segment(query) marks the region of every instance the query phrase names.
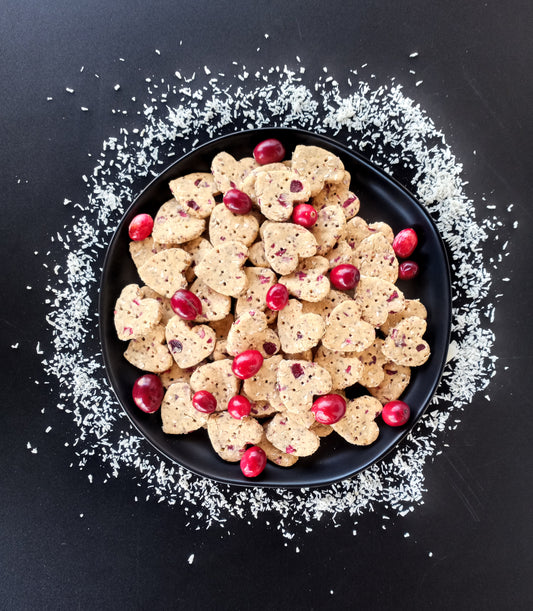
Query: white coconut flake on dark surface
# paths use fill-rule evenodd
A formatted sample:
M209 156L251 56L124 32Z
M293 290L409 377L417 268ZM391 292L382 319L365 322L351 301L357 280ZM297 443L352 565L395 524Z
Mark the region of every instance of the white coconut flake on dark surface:
M93 156L99 162L83 176L87 191L76 200L64 198L57 204L71 206L73 223L59 231L46 260L49 341L41 341L44 372L59 383L51 385L59 409L75 423L76 436L70 442L74 454L72 466L90 470L89 481L98 486L112 477L130 478L137 483L134 500L166 503L185 513L190 526L230 525L235 520L261 519L275 521L281 533L290 538L296 524L304 524L309 531L320 518L346 515L357 517L371 511L403 516L422 504L425 490L424 465L444 448L444 435L458 426L461 411L469 406L475 396L487 388L497 369L492 327L496 297L492 293L492 274L509 248L491 246L490 261L484 245L501 224L496 216L476 219L475 202L468 196L462 166L431 119L394 81L383 87L363 81L354 69L343 75L325 73L312 83L301 65L295 73L285 67L262 68L251 76L244 66L220 72L208 66L199 69L203 81L195 86L196 76L176 74L158 80L155 76L133 100L139 113L137 126L120 127ZM136 433L109 387L100 350L95 348L98 331L97 300L103 255L123 213L141 189L175 159L212 138L239 130L273 126L295 127L334 137L341 143L360 152L410 189L433 217L449 252L454 296L451 347L443 377L427 412L402 444L384 460L352 478L321 489L294 489L232 488L198 476L162 458ZM112 108L115 115L126 115L127 109Z

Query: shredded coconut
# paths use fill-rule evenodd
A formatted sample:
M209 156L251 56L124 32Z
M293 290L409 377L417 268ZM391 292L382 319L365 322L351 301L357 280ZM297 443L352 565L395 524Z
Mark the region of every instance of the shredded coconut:
M356 69L332 79L319 76L316 82L304 81L304 68L295 73L287 67L261 68L251 80L245 66L213 75L208 67L189 77L179 70L170 78L153 79L126 109L112 109L118 116L126 114L133 102L139 112L137 125L131 129L131 118L105 141L90 176L84 176L86 193L72 197L72 223L52 240L48 293L50 340L45 347L44 371L59 382L54 391L58 409L74 420L78 437L69 441L75 453L74 467L100 469L94 485L120 476L137 480L136 501L161 502L181 507L191 528L221 525L226 528L230 521L269 517L283 536L291 539L295 524L303 524L307 533L324 517L334 524L337 516L350 516L354 523L365 512L385 511L402 517L422 504L425 490L424 465L446 447L444 432L457 427L458 414L494 377L497 357L493 353L494 335L485 316L492 280L482 245L503 225L496 218L476 220L474 203L465 191L462 167L433 121L393 80L389 85L373 86L363 80L352 84ZM318 489L273 489L229 487L195 475L159 456L133 429L109 387L99 349L94 349L98 325L97 306L98 286L104 253L124 211L142 188L177 157L213 137L243 129L273 125L297 127L328 135L365 155L413 191L436 222L449 251L454 290L452 340L444 376L425 415L404 442L384 460L351 479ZM493 257L498 249L498 242L490 244Z

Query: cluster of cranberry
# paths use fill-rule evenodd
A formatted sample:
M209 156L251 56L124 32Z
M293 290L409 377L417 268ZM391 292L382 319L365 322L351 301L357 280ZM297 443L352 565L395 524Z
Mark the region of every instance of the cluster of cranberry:
M135 381L132 393L135 404L145 413L154 413L160 408L164 395L164 389L159 377L154 374L145 374ZM313 402L312 411L317 422L328 426L338 422L346 413L346 401L341 395L329 394L320 397ZM179 289L171 299L171 308L182 319L192 321L202 314L202 304L199 298L189 290ZM233 374L241 380L249 379L258 373L263 363L263 356L258 350L247 350L234 357L232 367ZM331 285L340 290L350 290L356 287L360 279L359 269L352 264L342 264L332 268L330 272ZM268 139L258 144L254 150L254 159L261 165L283 161L286 151L281 142L275 139ZM252 446L245 451L240 462L242 473L247 477L256 477L264 470L267 461L265 452L259 446ZM396 400L388 403L383 407L382 418L385 423L395 427L404 425L410 417L410 408L405 402ZM413 228L407 228L398 233L393 242L393 249L398 257L406 259L413 253L418 243L418 237ZM223 202L233 214L247 214L252 209L252 201L248 195L233 187L224 194ZM129 237L136 242L151 236L154 222L149 214L138 214L129 224ZM289 292L285 285L279 283L272 286L266 294L266 306L274 311L281 311L289 302ZM291 221L307 228L312 227L317 221L317 211L311 204L301 203L294 207ZM217 401L213 393L201 389L192 396L192 403L195 409L205 414L213 413L217 407ZM251 414L251 402L243 395L235 395L228 403L227 410L235 419L241 419ZM399 278L406 280L414 278L418 273L419 267L414 261L406 260L399 265Z

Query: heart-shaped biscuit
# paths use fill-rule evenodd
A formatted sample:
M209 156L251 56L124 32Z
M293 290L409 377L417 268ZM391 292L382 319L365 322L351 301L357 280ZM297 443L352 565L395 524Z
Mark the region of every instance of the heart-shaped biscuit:
M361 362L354 353L330 351L324 346L320 346L317 351L314 361L330 373L332 381L332 388L336 390L347 388L358 382L363 371L363 366Z
M293 354L305 351L317 345L322 338L325 330L325 323L323 319L319 314L311 313L303 313L301 303L295 299L289 299L287 306L279 312L277 322L277 328L282 350L288 354Z
M355 291L354 299L360 308L362 319L375 327L379 327L386 321L389 314L401 311L404 307L405 300L402 292L392 283L377 277L373 277L361 276L360 280Z
M254 242L259 232L259 223L254 214L234 214L223 203L215 206L213 211L209 220L209 236L213 247L227 241L238 241L249 247Z
M330 205L336 205L342 208L344 214L347 220L353 217L359 212L360 202L358 198L350 189L351 176L349 172L345 171L342 181L335 183L326 182L321 192L311 200L312 205L318 210Z
M405 299L404 307L401 311L394 313L390 313L385 323L380 326L380 330L386 335L389 335L390 329L397 325L402 320L412 316L416 316L423 319L427 319L427 310L423 304L417 299Z
M384 372L383 367L387 360L382 352L383 340L380 338L376 338L371 346L356 355L363 367L359 383L368 388L378 386L382 381L384 377Z
M171 298L177 290L187 288L187 282L184 273L191 261L191 255L180 248L171 248L157 253L149 258L138 270L139 275L145 284L164 297Z
M222 320L230 313L231 307L231 298L215 291L199 278L190 286L189 290L199 298L202 305L202 314L197 316L195 322L208 322Z
M186 279L189 283L193 282L196 277L195 270L196 265L200 262L207 253L212 250L213 246L207 239L200 237L184 244L180 247L191 255L191 262L189 267L185 272Z
M250 310L241 313L232 325L228 333L226 347L228 354L235 356L247 350L256 350L260 351L264 358L271 357L279 351L280 347L280 341L274 330L268 327L267 319L265 313L260 311Z
M254 418L247 416L240 419L233 418L227 411L213 413L209 416L207 427L209 438L216 453L225 460L231 462L238 462L241 458L248 444L254 445L260 442L263 434L263 428Z
M342 209L337 206L326 206L319 211L316 223L310 229L317 242L317 255L327 255L332 248L344 237L345 233L346 220Z
M345 175L345 170L342 162L338 157L326 150L320 147L303 145L297 145L291 158L293 171L301 177L306 178L309 182L311 186L311 196L316 196L323 188L326 181L332 183L337 183L342 181Z
M382 412L382 405L378 400L371 396L362 396L347 402L346 411L345 415L336 423L331 425L333 429L347 441L352 444L360 446L370 445L379 437L379 428L374 419Z
M272 270L259 267L245 267L245 272L248 279L248 287L244 293L238 297L235 307L235 313L238 315L245 311L256 310L265 311L267 307L266 300L266 295L269 289L277 282L277 278L275 274Z
M243 386L243 392L248 398L253 400L266 401L278 408L281 407L281 401L277 387L277 371L280 364L283 359L283 355L278 355L265 359L261 368L258 373L244 381Z
M388 224L381 222L373 223L368 225L364 219L358 216L355 216L347 222L345 229L345 239L354 251L363 240L377 232L382 233L390 244L392 244L394 237L392 229Z
M220 152L212 159L211 169L215 182L220 192L224 193L233 188L242 189L242 184L247 175L258 165L253 158L244 158L238 161L231 155L225 152Z
M326 329L322 341L323 345L330 350L341 352L360 352L370 346L375 338L375 331L372 325L361 319L361 309L355 301L351 300L347 300L342 302L334 308L326 321Z
M216 339L216 335L213 329L206 325L191 325L175 315L167 324L165 333L168 347L175 361L182 369L186 369L199 363L214 351Z
M380 384L374 387L368 388L369 392L384 405L389 402L398 399L410 382L411 371L409 367L398 365L390 361L383 365L384 376Z
M390 360L397 364L410 367L422 365L427 361L430 355L430 349L429 345L422 337L426 330L427 322L421 318L414 316L402 320L394 327L390 331L383 344L382 350L384 355Z
M319 448L320 440L318 436L300 423L288 412L276 414L272 420L265 426L265 434L268 440L277 448L284 453L299 457L308 456L312 454Z
M265 453L268 460L282 467L289 467L296 463L299 458L293 454L288 454L277 448L268 440L265 433L264 433L261 441L257 444Z
M349 244L345 240L341 240L325 255L328 260L330 269L339 265L344 264L354 264L353 258L354 252Z
M169 182L170 189L175 198L178 202L192 217L199 218L205 218L209 216L216 204L214 196L220 192L211 173L199 172L180 177Z
M353 259L353 263L362 275L374 277L378 277L393 283L397 281L399 264L391 244L382 233L376 232L361 241L355 250Z
M204 427L207 423L208 419L208 415L196 410L192 404L192 394L191 389L188 383L183 381L178 381L171 385L166 392L161 405L161 415L163 432L170 434L186 434Z
M162 315L162 306L156 299L144 298L140 288L137 284L132 284L125 286L116 302L114 312L114 322L119 340L129 340L143 335L153 328L160 322Z
M161 206L154 219L154 223L152 235L155 242L163 244L181 244L192 240L201 236L205 229L206 223L203 219L192 217L183 206L173 198Z
M197 277L201 279L216 292L232 297L237 297L245 291L248 285L248 280L243 269L244 264L247 258L248 250L246 246L240 242L234 241L227 241L216 246L211 251L207 252L195 269Z
M130 254L137 269L138 269L153 255L161 251L172 247L172 245L156 243L152 236L140 241L130 241L129 248Z
M161 373L167 370L172 366L173 360L166 343L165 338L165 326L158 325L145 334L130 341L123 357L140 370L156 373Z
M326 298L330 291L330 281L326 274L328 269L328 263L327 258L316 256L304 260L295 271L290 274L283 276L279 279L279 283L286 286L290 294L299 299L310 302L318 302Z
M266 257L264 247L264 243L260 240L250 246L248 256L250 262L256 267L269 268L270 265Z
M294 204L298 202L304 202L309 199L311 190L307 181L287 168L282 170L263 172L257 175L254 186L257 203L263 215L270 220L280 222L288 220L292 214Z
M299 225L292 223L276 223L269 221L265 221L262 226L260 231L264 247L265 256L271 267L277 273L283 275L287 275L296 269L301 259L315 255L317 250L317 241L311 232Z
M233 375L232 368L232 361L229 359L222 359L214 362L205 364L200 366L192 373L190 383L193 392L205 390L213 394L217 402L216 411L223 411L227 409L228 403L231 398L239 393L240 381Z
M324 395L332 390L332 379L330 374L327 370L316 363L302 360L282 360L279 365L277 373L277 382L281 400L286 407L287 411L299 414L309 412L312 406L314 395Z

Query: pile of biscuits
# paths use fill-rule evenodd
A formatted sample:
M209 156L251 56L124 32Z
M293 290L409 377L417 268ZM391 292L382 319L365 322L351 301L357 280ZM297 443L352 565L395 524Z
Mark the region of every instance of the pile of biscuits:
M431 350L422 337L426 328L426 309L420 301L407 299L396 285L399 264L392 245L394 233L386 223L368 223L358 214L360 201L350 189L351 178L338 157L320 147L297 145L290 160L260 165L251 157L238 160L224 151L213 158L210 172L193 173L170 181L171 198L158 209L149 238L130 242L130 253L141 281L123 288L115 308L115 325L119 339L129 342L123 356L138 369L159 375L165 389L160 411L164 433L181 435L205 427L214 450L223 460L238 462L249 445L259 445L274 464L287 467L318 450L320 438L334 432L355 446L372 444L380 434L375 420L386 403L399 398L409 383L411 368L424 364ZM346 414L337 422L328 426L317 422L311 409L315 398L333 393L346 398ZM180 289L188 289L200 299L203 312L193 322L181 319L171 307L171 298ZM247 350L258 350L265 360L256 375L242 381L232 373L232 358ZM361 277L354 289L342 291L333 287L329 277L331 269L343 264L355 265ZM234 214L221 200L230 189L238 189L250 196L254 207L246 214ZM278 312L268 308L266 294L274 284L284 284L291 296L286 306ZM303 202L311 204L318 214L315 224L308 228L292 221L293 206ZM208 415L193 407L192 396L203 389L216 396L217 410ZM251 414L237 419L226 410L230 399L239 394L251 401ZM344 390L358 383L361 396L347 400Z

